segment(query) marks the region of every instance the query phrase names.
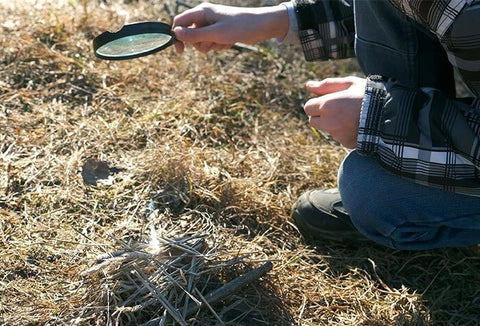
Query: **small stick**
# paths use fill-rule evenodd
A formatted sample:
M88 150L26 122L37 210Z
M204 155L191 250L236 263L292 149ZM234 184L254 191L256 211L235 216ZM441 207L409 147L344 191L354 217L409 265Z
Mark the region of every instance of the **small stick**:
M170 5L167 3L165 3L164 6L164 8L168 15L171 21L173 22L173 20L175 16L175 15L171 9Z
M193 6L181 1L176 0L178 1L174 2L176 3L175 11L178 15L179 9L180 7L184 7L188 9L194 8L193 7Z
M197 288L195 288L195 291L199 297L200 297L202 301L202 305L207 306L209 309L213 314L219 322L221 326L222 325L225 325L221 319L215 311L211 306L209 303Z
M254 280L259 278L263 276L272 269L273 265L271 261L267 261L266 263L259 267L250 271L243 275L233 280L219 288L207 294L207 295L201 298L203 302L199 305L193 304L189 307L185 315L187 317L193 314L200 309L206 306L211 307L210 305L232 294L236 291L241 287L249 283ZM157 325L162 318L158 317L140 326L152 326Z
M272 262L269 261L257 268L252 270L241 276L233 280L219 288L205 295L205 302L209 304L212 304L236 292L240 288L245 285L263 276L272 269L273 265ZM192 315L199 309L205 306L205 303L199 305L192 305L187 311L186 316Z
M113 252L109 252L98 255L96 258L97 263L102 262L109 259L123 255L127 251L122 249L123 250L118 250Z
M187 324L183 318L180 314L162 294L153 286L148 282L148 278L144 275L142 271L135 267L134 268L140 280L148 290L149 290L153 297L155 297L176 321L182 326L187 326Z

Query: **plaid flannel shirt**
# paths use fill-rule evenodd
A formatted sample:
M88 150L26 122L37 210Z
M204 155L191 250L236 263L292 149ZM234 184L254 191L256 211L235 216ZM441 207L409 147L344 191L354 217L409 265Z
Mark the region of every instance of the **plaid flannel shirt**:
M468 195L480 196L480 1L466 0L439 0L435 1L409 0L392 0L390 1L412 19L435 34L447 53L450 62L457 70L462 80L473 96L469 98L452 98L433 88L412 89L396 84L386 76L369 76L361 113L357 149L361 154L375 156L386 169L421 184ZM354 19L351 1L293 0L292 4L296 15L299 40L307 60L339 59L354 56ZM395 119L390 119L389 106L394 105L403 109L395 111Z

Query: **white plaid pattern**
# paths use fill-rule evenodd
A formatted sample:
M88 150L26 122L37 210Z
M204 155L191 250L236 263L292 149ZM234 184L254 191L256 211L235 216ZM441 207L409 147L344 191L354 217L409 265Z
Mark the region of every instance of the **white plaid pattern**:
M473 196L480 196L480 0L389 0L408 16L436 35L443 46L452 65L457 68L460 75L473 95L471 99L450 99L434 89L391 88L394 82L385 77L377 76L369 79L361 115L357 146L358 151L366 155L375 156L386 169L422 184ZM355 32L351 21L353 12L348 2L341 0L294 0L299 28L299 38L307 60L318 60L334 58L344 58L353 55L353 36ZM385 122L382 118L383 110L388 105L396 105L401 109L396 117L397 123L385 133ZM416 117L412 112L419 112ZM418 109L419 102L423 106Z

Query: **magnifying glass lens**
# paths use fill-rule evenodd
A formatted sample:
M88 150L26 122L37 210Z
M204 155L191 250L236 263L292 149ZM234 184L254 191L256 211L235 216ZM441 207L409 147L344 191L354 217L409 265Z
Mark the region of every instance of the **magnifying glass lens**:
M175 43L174 36L171 30L171 26L167 24L159 22L140 22L124 25L120 31L114 33L107 31L94 38L93 43L94 53L98 58L108 60L122 60L131 59L155 53L164 49Z
M171 41L172 37L171 35L160 33L147 33L143 34L140 34L123 37L109 42L100 47L96 50L98 54L110 57L117 57L121 58L126 56L137 55L151 51L164 45Z

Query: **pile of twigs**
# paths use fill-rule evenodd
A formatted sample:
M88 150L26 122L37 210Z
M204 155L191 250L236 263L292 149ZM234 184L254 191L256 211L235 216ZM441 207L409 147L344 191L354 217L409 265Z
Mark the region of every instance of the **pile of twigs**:
M209 246L207 235L193 235L172 239L157 236L158 232L152 226L149 243L121 243L122 249L97 255L95 265L82 273L92 282L89 295L93 300L76 319L77 322L93 318L98 320L100 313L107 324L124 325L164 325L174 323L187 326L196 320L209 320L213 322L223 324L228 312L236 307L242 299L234 295L236 291L263 276L273 267L272 263L268 261L240 276L227 280L241 265L245 266L246 256L224 261L219 260L219 246ZM243 316L236 314L236 318L241 319L248 315L248 311L243 311ZM221 312L217 311L215 307L221 307Z

